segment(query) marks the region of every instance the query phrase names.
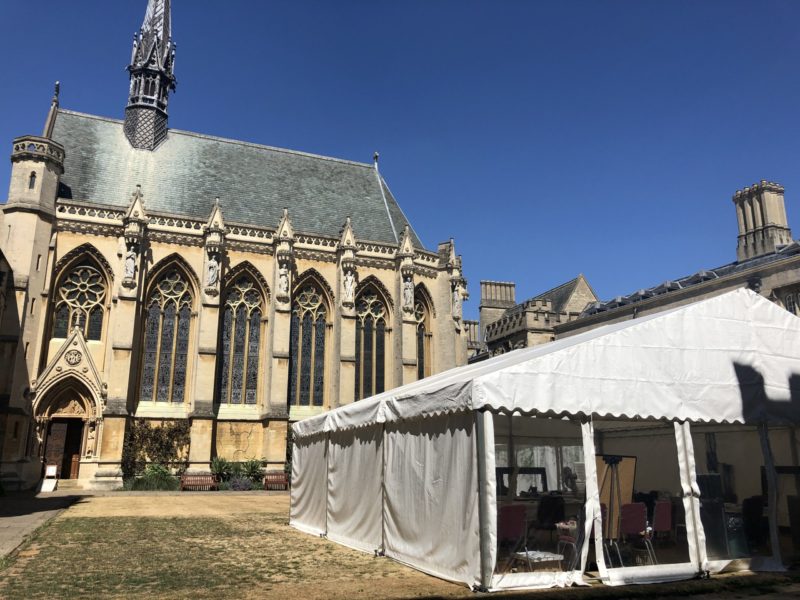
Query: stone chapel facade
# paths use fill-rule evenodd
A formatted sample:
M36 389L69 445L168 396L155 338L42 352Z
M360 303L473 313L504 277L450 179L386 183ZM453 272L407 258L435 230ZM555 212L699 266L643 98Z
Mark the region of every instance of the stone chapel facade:
M41 136L24 135L12 141L10 193L0 215L0 444L0 475L5 486L31 487L40 479L44 462L58 465L62 479L73 478L83 487L118 486L123 439L133 417L159 422L187 418L190 426L189 470L207 471L213 455L235 460L263 458L272 469L284 465L288 423L467 362L467 333L461 317L466 285L452 239L430 252L422 245L374 163L365 164L169 129L166 122L169 93L175 86L170 0L149 0L143 27L135 39L129 68L130 93L123 121L60 109L58 86Z

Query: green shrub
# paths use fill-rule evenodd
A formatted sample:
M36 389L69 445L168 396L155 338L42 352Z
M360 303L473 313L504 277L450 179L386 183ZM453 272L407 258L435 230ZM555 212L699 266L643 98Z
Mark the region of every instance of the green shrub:
M254 483L263 481L263 477L262 462L256 459L252 459L242 463L242 476Z
M225 459L217 456L212 459L211 464L211 472L219 483L226 482L230 480L232 473L233 465Z
M171 474L168 468L159 464L151 464L146 467L142 476L134 479L128 489L135 491L174 491L179 489L179 479Z

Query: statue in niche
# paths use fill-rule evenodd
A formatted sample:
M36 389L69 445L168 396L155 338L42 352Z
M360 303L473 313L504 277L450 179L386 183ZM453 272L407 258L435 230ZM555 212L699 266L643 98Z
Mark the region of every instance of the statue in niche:
M216 258L216 254L211 254L207 266L207 274L206 283L207 287L212 287L216 286L218 280L219 264Z
M414 286L413 281L411 275L404 277L403 290L403 303L404 307L409 309L413 309L414 301Z
M86 449L86 456L90 457L93 455L96 435L96 426L94 422L90 422L87 436Z
M453 301L452 299L453 307L453 315L457 317L461 317L461 299L462 301L461 293L461 289L460 285L455 285L453 291Z
M355 285L355 277L354 273L352 269L348 269L345 273L344 282L344 301L351 303L354 301Z
M285 263L281 263L279 269L279 293L284 296L288 296L289 290L289 274L288 269Z
M124 266L124 278L129 279L135 278L137 253L136 252L133 245L131 245L126 254Z

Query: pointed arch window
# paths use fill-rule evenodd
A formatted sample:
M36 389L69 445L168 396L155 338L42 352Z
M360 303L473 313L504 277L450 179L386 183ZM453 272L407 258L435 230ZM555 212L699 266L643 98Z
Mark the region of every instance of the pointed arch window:
M36 185L36 181L37 177L35 172L31 171L29 178L28 189L30 190L34 190Z
M182 272L172 267L159 277L147 300L145 312L142 371L139 396L141 401L173 402L179 403L184 401L192 305L192 297L189 284Z
M387 332L386 318L387 314L386 306L373 288L369 287L358 296L356 303L356 328L355 353L356 363L355 386L355 399L359 400L383 392L385 383L385 352Z
M107 292L106 279L99 269L86 260L69 269L62 277L56 289L53 306L51 334L53 338L66 338L73 326L80 328L86 340L101 340Z
M325 352L328 325L327 320L328 311L322 294L315 285L305 285L296 294L292 307L290 334L289 405L304 406L322 406L324 393Z
M418 294L415 298L414 315L417 324L416 331L417 376L418 380L431 375L431 340L432 338L430 318L430 311L424 299Z
M222 323L220 329L219 355L216 397L220 404L257 404L259 357L262 335L262 323L263 305L262 294L249 276L244 275L237 278L227 292L222 313Z

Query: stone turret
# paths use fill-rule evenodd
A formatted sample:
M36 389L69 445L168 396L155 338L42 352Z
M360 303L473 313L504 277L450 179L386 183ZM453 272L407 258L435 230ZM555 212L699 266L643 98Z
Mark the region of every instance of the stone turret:
M787 219L784 200L784 189L780 184L764 180L734 193L733 200L737 210L738 229L737 260L741 261L774 252L780 247L792 243L792 236Z

